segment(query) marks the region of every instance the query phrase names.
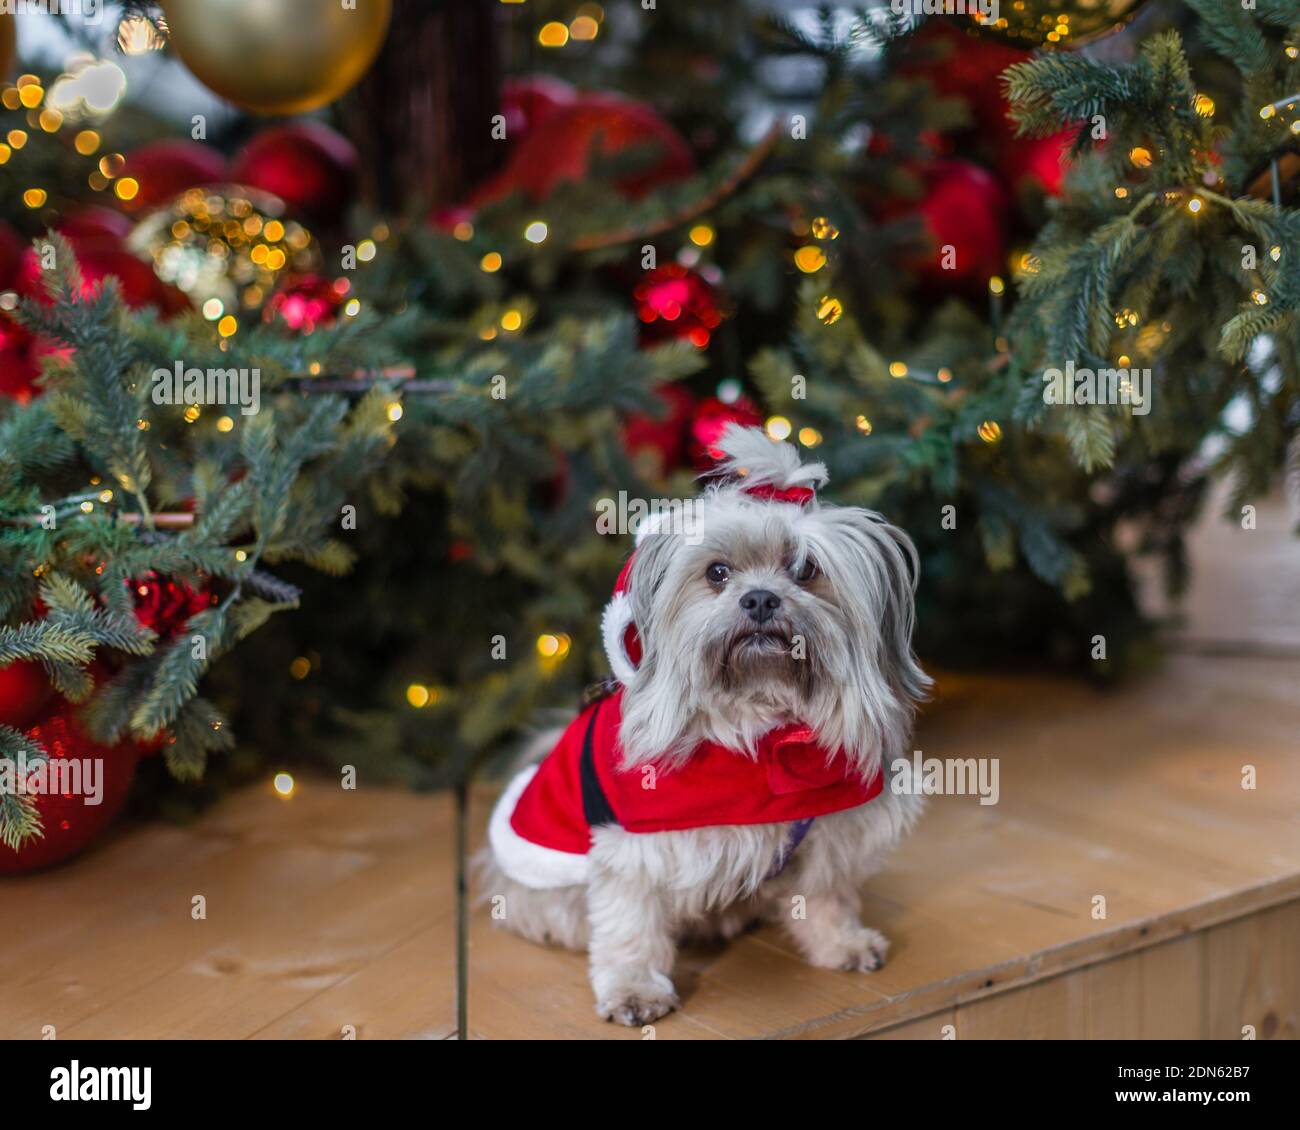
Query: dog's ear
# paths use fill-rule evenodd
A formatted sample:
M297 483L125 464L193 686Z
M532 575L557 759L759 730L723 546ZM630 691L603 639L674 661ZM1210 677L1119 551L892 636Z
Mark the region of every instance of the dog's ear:
M829 583L841 591L840 608L850 617L860 650L855 678L863 693L863 704L887 760L906 754L916 702L926 697L932 681L919 666L911 644L915 620L914 596L920 570L917 552L909 536L873 511L852 507L825 507L820 510L808 536L809 549L818 561Z

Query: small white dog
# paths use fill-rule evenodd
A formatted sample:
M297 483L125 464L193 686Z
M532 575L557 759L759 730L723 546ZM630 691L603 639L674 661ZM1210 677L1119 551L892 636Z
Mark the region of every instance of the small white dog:
M651 1022L679 1005L670 976L677 943L685 937L732 938L760 919L781 923L813 966L873 972L883 965L889 942L860 921L860 887L919 814L921 796L884 787L885 766L907 754L916 703L930 684L911 650L917 558L908 536L868 510L819 504L814 492L828 477L822 464L802 465L793 446L771 442L761 430L731 426L721 441L720 475L698 499L699 526L687 536L670 522L645 522L604 621L606 647L620 689L585 709L561 737L547 736L548 756L515 776L494 809L482 865L483 897L503 896L503 925L530 939L588 950L598 1015L630 1026Z

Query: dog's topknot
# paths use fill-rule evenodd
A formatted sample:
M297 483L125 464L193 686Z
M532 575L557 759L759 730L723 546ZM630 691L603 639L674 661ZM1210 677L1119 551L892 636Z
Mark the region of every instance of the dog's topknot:
M741 481L747 487L770 485L778 489L806 487L816 490L828 481L829 475L823 462L802 464L798 450L791 443L772 441L763 429L730 423L714 446L725 454L717 466L722 475Z

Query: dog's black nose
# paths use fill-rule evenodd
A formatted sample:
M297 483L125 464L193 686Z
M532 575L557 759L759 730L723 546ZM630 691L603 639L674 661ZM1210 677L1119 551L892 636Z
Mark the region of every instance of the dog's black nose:
M740 607L756 622L761 624L772 618L776 610L780 607L781 601L777 595L767 590L752 590L740 598Z

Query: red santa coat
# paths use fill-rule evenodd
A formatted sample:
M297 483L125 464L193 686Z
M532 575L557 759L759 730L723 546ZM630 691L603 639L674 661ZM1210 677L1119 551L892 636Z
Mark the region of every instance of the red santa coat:
M818 745L809 727L789 725L763 736L755 757L712 743L702 743L681 767L640 766L624 769L620 736L622 690L582 711L541 764L527 768L512 780L495 808L488 832L497 860L510 878L539 889L585 882L592 826L613 823L632 833L650 833L713 826L797 822L863 805L882 792L883 776L878 772L869 782L853 771L848 758Z

